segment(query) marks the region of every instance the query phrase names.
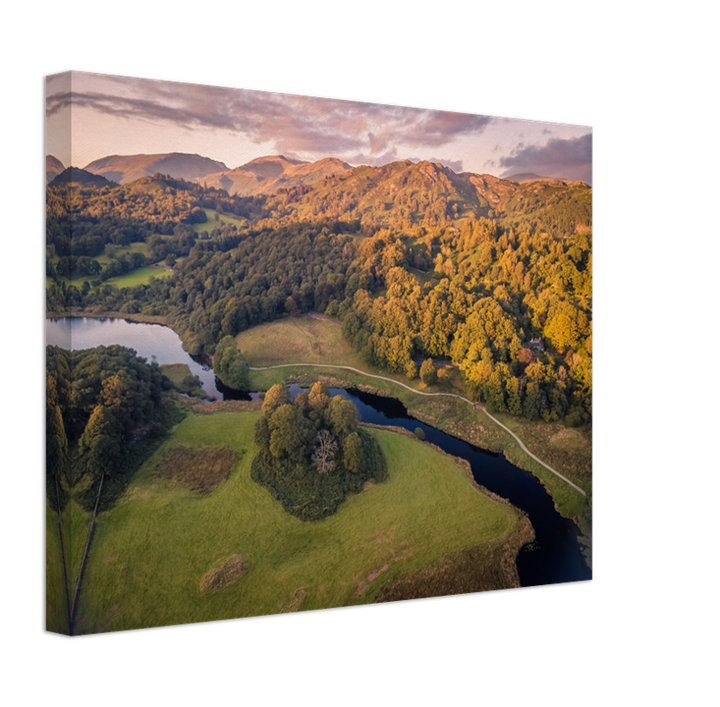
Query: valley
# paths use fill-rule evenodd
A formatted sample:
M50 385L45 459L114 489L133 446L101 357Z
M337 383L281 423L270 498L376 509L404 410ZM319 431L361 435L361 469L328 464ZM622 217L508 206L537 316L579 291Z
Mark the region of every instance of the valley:
M81 342L84 321L158 322L179 335L184 351L146 364L157 391L141 427L128 416L119 428L113 420L132 400L147 395L119 370L116 393L97 381L78 412L74 396L57 403L66 433L68 462L49 471L62 483L60 511L48 510L48 548L66 548L68 610L57 587L49 595L48 626L81 634L520 585L517 563L529 563L523 575L537 583L588 578L592 543L592 267L591 190L585 183L548 179L511 182L487 175L456 173L438 163L402 160L377 167L355 167L331 157L310 163L273 155L231 170L197 155L133 155L96 161L83 170L60 170L60 161L48 159L47 244L47 318L74 323ZM250 474L263 434L284 434L262 454L293 455L290 439L319 440L324 419L302 396L320 384L365 410L362 394L399 405L415 423L365 431L378 441L387 464L388 478L349 495L327 519L309 522L294 518ZM556 572L527 550L535 533L526 517L503 499L517 495L519 506L549 493L551 507L541 512L567 520L565 556L584 554L585 568ZM499 454L507 472L500 497L474 486L468 470L412 436L412 424L421 438L435 435L474 460L477 448ZM199 496L159 469L210 469L227 452L233 457L210 492ZM310 423L285 408L283 421L266 411L268 432L258 432L268 395L289 386ZM126 441L111 453L116 472L91 461L93 424ZM542 483L521 493L507 485L511 468L532 473ZM92 360L106 355L95 334L79 345ZM388 558L365 550L365 537L392 544ZM58 539L50 532L59 517L72 536ZM87 534L94 502L100 508L92 535ZM552 548L544 524L539 535L544 552ZM284 538L282 547L266 545L273 536ZM293 478L285 461L276 473ZM176 448L177 462L162 462ZM142 550L153 535L153 551Z

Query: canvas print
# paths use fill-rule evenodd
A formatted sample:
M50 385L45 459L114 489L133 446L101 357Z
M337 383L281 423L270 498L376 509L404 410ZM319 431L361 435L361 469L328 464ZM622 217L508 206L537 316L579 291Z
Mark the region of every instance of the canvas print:
M592 571L592 130L588 127L68 71L46 79L46 629L63 634L79 635L587 580Z

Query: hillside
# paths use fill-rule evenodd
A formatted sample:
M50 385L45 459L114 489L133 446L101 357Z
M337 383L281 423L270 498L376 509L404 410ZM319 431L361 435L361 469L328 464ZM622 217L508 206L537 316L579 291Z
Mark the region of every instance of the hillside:
M55 185L65 183L90 184L97 186L108 186L113 187L118 185L101 176L94 174L82 169L74 167L68 167L55 177L51 182Z
M221 339L284 317L315 312L342 321L342 336L366 366L425 382L422 369L428 359L453 362L457 374L441 383L495 412L534 421L580 427L591 424L592 413L592 189L582 182L536 181L520 184L488 175L456 173L438 163L401 161L378 167L361 166L317 182L246 197L168 177L146 177L124 186L79 189L71 203L73 229L68 229L67 205L52 183L47 189L48 262L48 311L120 312L144 316L161 316L179 334L190 355L213 354ZM145 264L124 254L103 268L104 252L141 244L150 264L166 261L172 275L125 287L64 287L60 279L124 274ZM313 167L280 159L259 161L252 167L268 181L286 177L288 172Z
M591 223L591 189L581 182L568 184L559 180L530 182L519 184L492 176L469 173L457 174L441 164L424 161L416 164L406 159L379 167L362 166L318 180L310 188L290 189L289 193L268 198L268 206L286 222L298 219L311 220L320 217L347 221L356 220L367 226L406 229L414 225L435 226L460 219L492 218L504 225L544 229L559 228L570 233Z
M196 154L176 153L163 154L113 155L96 160L87 165L85 169L91 173L100 175L120 184L125 184L143 177L152 176L157 172L188 181L198 181L210 174L227 170L227 166L223 163Z

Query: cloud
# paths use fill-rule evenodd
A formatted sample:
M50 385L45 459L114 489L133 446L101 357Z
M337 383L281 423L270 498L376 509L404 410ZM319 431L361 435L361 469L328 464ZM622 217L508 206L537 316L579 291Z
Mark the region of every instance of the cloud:
M361 161L368 164L404 153L441 148L463 135L482 132L493 119L483 116L245 90L73 73L73 93L48 87L46 110L49 119L71 104L106 115L129 120L168 124L187 130L203 129L236 132L257 144L270 143L277 151L303 155L307 157L334 155L353 161L353 156L363 156Z
M530 172L545 177L553 177L571 180L582 180L591 185L592 179L592 133L588 133L579 137L570 139L552 138L544 145L533 145L523 146L522 143L508 156L502 158L499 165L506 170L500 177L506 178L519 173Z
M413 109L406 109L412 112L414 124L407 127L412 128L412 132L405 136L405 141L414 144L426 146L428 145L437 147L446 144L450 135L452 139L466 134L482 132L492 120L491 117L438 111L420 111Z

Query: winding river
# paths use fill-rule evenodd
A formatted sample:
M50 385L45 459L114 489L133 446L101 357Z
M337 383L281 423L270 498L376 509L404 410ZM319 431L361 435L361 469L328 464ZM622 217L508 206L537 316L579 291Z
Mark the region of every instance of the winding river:
M537 536L534 543L520 552L517 564L522 587L591 579L591 571L584 562L577 539L581 533L575 524L559 515L551 498L537 478L513 465L501 455L485 451L412 418L400 401L366 393L353 389L332 389L332 393L342 395L355 403L364 422L400 426L412 431L419 427L425 432L426 439L450 454L469 460L476 482L509 501L527 513ZM240 394L225 387L215 377L211 368L195 360L184 350L177 334L167 327L115 319L69 318L46 319L46 343L73 350L118 344L134 349L138 355L159 364L186 363L194 375L198 375L205 391L218 399L229 398L259 399L259 393ZM302 389L295 384L290 390L293 396Z

